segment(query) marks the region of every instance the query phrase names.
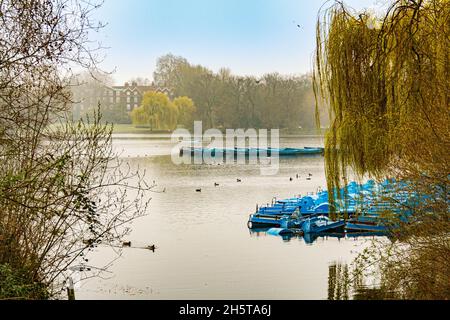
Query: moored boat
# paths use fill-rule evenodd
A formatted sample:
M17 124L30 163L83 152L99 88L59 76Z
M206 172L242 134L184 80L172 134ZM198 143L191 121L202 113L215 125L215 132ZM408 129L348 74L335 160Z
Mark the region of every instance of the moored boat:
M347 222L345 225L345 230L348 232L386 232L389 230L386 226L378 224L361 223L355 222Z
M322 155L324 151L324 148L315 147L295 148L236 148L232 149L220 148L210 148L188 147L182 147L180 150L180 157L186 154L191 156L208 154L212 157L222 157L226 155L238 155L253 156L262 157L285 156L315 155Z
M317 233L332 232L343 231L346 224L344 220L333 221L327 217L323 216L319 216L317 217L309 218L304 221L302 225L302 229L304 233Z

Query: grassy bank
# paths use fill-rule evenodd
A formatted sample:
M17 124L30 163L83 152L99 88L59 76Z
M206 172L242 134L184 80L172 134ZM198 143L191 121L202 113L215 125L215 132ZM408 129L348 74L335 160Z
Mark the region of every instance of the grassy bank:
M172 132L168 130L152 130L148 127L142 126L136 126L132 124L113 124L113 133L116 134L171 134ZM321 136L325 134L326 129L280 129L280 136L299 135L321 135ZM54 127L58 126L58 124L55 124L49 127Z
M151 133L158 134L165 133L170 135L171 131L165 130L155 130L151 131L150 128L146 127L139 126L135 126L131 124L114 124L114 133L119 134L127 133L134 134L144 133L147 134ZM327 129L280 129L280 136L293 135L324 135L326 130Z
M164 130L152 130L148 127L139 126L135 126L131 124L114 124L113 127L113 133L118 134L127 134L125 133L132 134L151 134L149 133L158 134L164 133L166 134L170 134L171 132L172 131Z

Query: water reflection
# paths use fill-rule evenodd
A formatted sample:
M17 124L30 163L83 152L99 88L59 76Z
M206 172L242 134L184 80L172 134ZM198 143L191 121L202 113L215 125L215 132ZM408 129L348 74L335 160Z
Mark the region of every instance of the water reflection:
M328 269L328 300L347 300L351 299L356 300L382 300L395 299L394 293L386 290L376 285L370 285L364 284L368 281L358 272L353 272L348 264L333 262Z
M303 240L307 244L311 245L315 243L319 239L327 240L331 238L338 239L338 240L346 238L349 239L354 239L365 238L374 239L378 237L383 237L387 235L382 232L364 232L356 233L358 232L350 233L344 233L346 232L338 233L332 233L328 232L326 233L322 233L290 234L285 234L276 236L283 240L285 242L289 242L296 239L299 240ZM268 236L273 237L272 235L268 235L267 232L271 228L256 228L252 229L249 229L251 236L262 237Z

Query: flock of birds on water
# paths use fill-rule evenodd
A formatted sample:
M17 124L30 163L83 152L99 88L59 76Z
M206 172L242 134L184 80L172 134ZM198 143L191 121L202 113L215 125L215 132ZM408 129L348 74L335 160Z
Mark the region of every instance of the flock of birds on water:
M158 248L153 244L154 245L149 245L142 247L133 247L131 241L123 241L122 243L122 247L125 248L131 248L144 249L149 250L153 252L156 252L154 251Z
M140 248L142 249L146 249L151 251L154 252L157 247L154 245L148 245L148 246ZM126 247L130 248L133 246L132 245L131 241L126 241L122 242L122 247ZM312 174L308 172L308 176L306 178L307 181L310 181L312 178ZM202 188L198 188L195 190L197 193L201 193L202 192ZM215 182L214 183L214 187L219 187L220 185L219 183ZM241 183L242 181L242 179L238 178L236 180L237 183ZM298 174L296 174L296 179L300 179L300 175ZM294 178L290 176L289 181L294 181ZM300 25L296 25L300 28L302 27ZM131 157L129 154L128 157ZM165 192L165 188L164 191L162 192ZM149 155L144 155L147 156Z
M141 247L133 247L133 248L146 249L151 251L154 252L157 247L154 245L147 245L149 246ZM132 245L131 241L125 241L123 242L122 243L122 247L125 248L132 248ZM309 181L311 180L313 175L310 173L309 172L305 180ZM202 189L197 187L196 192L201 193L202 191ZM242 181L242 179L238 178L236 180L237 183L241 183ZM215 182L214 185L215 187L219 187L220 185L219 183ZM288 180L292 182L295 179L292 177L291 176ZM296 174L296 179L300 179L300 175L298 174Z
M146 249L151 251L154 252L158 248L154 245L150 245L143 247L132 247L132 242L130 241L123 241L122 243L122 247L125 248L131 248ZM309 172L305 180L309 181L311 180L313 175L310 173ZM202 189L197 187L196 192L201 193L202 191ZM242 179L238 178L236 180L237 183L241 183L242 181ZM214 185L215 187L219 187L220 185L219 183L215 182ZM300 175L298 174L296 174L296 179L300 179ZM290 176L289 181L294 181L294 178Z
M312 173L308 173L307 177L306 178L307 181L311 181L313 176ZM202 192L202 188L197 188L195 191L198 193L200 193ZM219 187L220 185L219 183L215 182L214 183L214 187ZM237 183L241 183L242 181L242 179L238 178L236 180ZM300 179L300 175L298 174L296 174L296 179ZM289 181L294 181L294 178L290 176Z

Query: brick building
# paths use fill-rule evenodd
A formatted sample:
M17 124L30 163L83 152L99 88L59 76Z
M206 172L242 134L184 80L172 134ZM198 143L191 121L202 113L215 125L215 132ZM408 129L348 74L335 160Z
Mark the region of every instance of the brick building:
M129 112L140 106L144 95L146 92L151 91L161 92L170 96L169 90L165 88L159 88L153 85L139 85L135 82L130 83L126 82L123 86L109 86L99 85L81 86L74 89L75 110L78 114L95 107L100 103L105 108L120 107Z

